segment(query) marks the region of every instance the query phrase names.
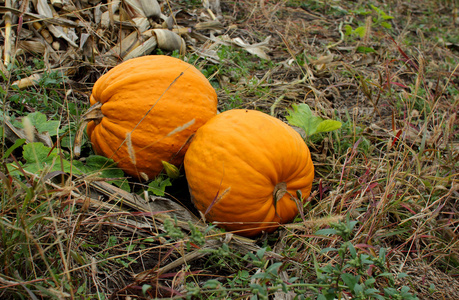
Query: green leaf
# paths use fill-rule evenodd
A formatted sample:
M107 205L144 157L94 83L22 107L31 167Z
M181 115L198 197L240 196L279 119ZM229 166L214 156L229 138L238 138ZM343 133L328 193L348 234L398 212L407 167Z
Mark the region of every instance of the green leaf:
M331 247L329 247L321 249L320 253L335 252L339 250L339 249Z
M261 261L263 258L266 251L266 248L262 248L258 250L256 254L259 260Z
M50 172L56 171L71 172L72 170L72 166L70 162L64 159L61 160L57 149L55 147L51 152L51 148L47 147L41 143L37 142L38 143L31 143L24 145L23 150L23 157L26 161L23 167L26 170L33 173L38 174L45 169ZM78 174L77 170L73 170L75 174L75 172Z
M147 284L143 284L142 287L142 291L143 295L147 296L146 295L148 294L146 294L148 290L149 290L153 287L151 285Z
M342 275L341 273L341 277L344 283L348 286L350 290L354 290L355 285L356 285L359 280L360 276L355 276L351 274L347 273L343 273Z
M362 26L361 26L357 28L353 31L357 34L362 38L365 36L366 32L366 28Z
M342 124L341 122L334 120L323 120L322 122L318 124L316 131L316 133L327 132L339 129L340 127L341 129Z
M362 15L367 15L371 13L371 11L364 9L366 8L360 7L359 8L353 11L354 12L357 14Z
M357 254L356 250L353 244L349 243L349 247L348 248L352 258L354 258L358 255Z
M317 133L326 132L338 129L342 126L341 122L333 120L325 120L320 117L314 116L311 110L307 104L293 104L292 107L293 109L288 111L289 115L286 117L290 125L299 127L305 131L307 137Z
M322 118L314 116L312 112L307 104L298 104L300 105L293 104L292 106L293 110L289 110L289 116L286 117L289 123L290 124L301 128L305 131L307 136L309 136L315 133L318 126L323 120Z
M376 281L377 280L373 277L371 277L365 281L365 285L368 286L369 286L373 285Z
M395 288L389 287L388 288L384 288L384 293L389 296L393 296L397 294L398 294L398 292Z
M382 23L381 21L381 26L387 29L391 29L392 27L393 26L389 23L384 21Z
M344 26L345 31L345 35L349 36L350 35L352 34L353 30L351 26L347 24Z
M47 121L47 122L40 124L35 125L35 126L37 129L37 131L41 133L48 132L50 136L56 136L58 132L58 130L60 126L60 121Z
M267 268L266 272L271 274L277 276L279 269L282 265L284 263L280 262L278 262L271 265L271 266Z
M32 124L32 125L36 126L36 124L39 124L47 121L47 119L45 115L40 112L35 112L27 115L27 116L30 120Z
M166 187L168 186L172 186L172 183L170 182L170 178L166 178L162 176L158 176L151 182L150 182L148 186L149 186L148 191L153 193L154 195L159 196L164 196Z
M316 235L333 235L337 233L337 230L333 228L330 228L326 229L322 229L315 232Z
M17 139L14 144L9 148L8 149L4 154L2 158L3 159L4 159L10 156L11 153L16 149L21 146L25 143L26 139Z
M370 47L360 46L356 48L357 52L366 54L369 53L377 53L375 52L377 51Z
M393 276L393 274L389 272L384 272L379 274L375 277L381 277L392 278Z
M203 287L205 289L215 289L221 286L221 284L218 280L212 279L211 279L207 281L206 282Z
M384 13L382 10L372 4L371 5L370 4L371 8L379 14L380 14L380 15Z
M60 121L48 121L46 115L45 115L40 112L33 112L35 113L31 113L27 116L30 120L32 124L37 130L40 133L49 132L50 136L54 136L56 135L60 125Z
M357 295L363 292L363 286L359 284L356 284L353 289L356 295Z
M99 172L99 177L106 178L122 178L125 176L123 171L116 167L116 163L111 159L107 158L103 156L95 155L90 155L86 160L86 164L83 165L82 162L74 161L74 165L85 173L92 173ZM130 192L130 187L127 181L122 179L117 180L110 180L106 182L114 184L126 191Z
M409 275L405 273L400 273L396 275L397 279L401 279L402 278L410 276Z

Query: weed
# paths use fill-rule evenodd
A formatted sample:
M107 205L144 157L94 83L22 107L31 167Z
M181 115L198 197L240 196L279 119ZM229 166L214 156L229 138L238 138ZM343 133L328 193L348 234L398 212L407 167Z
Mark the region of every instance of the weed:
M297 126L304 130L306 137L307 141L312 135L327 132L333 131L341 128L341 122L334 120L325 120L320 117L314 116L312 112L307 104L302 104L298 105L294 104L292 106L293 110L289 111L289 116L287 116L288 123L294 126Z
M319 230L316 235L331 235L342 239L338 248L326 248L320 251L320 255L331 257L336 253L338 260L335 264L327 264L321 267L316 259L315 264L316 279L306 282L299 278L293 277L287 280L281 278L281 274L287 265L282 262L270 261L265 254L268 248L262 248L254 253L250 252L243 256L230 250L228 245L224 244L219 248L211 251L209 264L216 265L236 274L223 280L209 279L201 287L192 282L186 285L186 299L193 297L200 299L207 299L224 295L228 297L239 297L243 295L252 299L267 299L276 293L287 293L294 294L297 299L333 299L340 298L343 294L352 295L353 299L402 299L413 300L418 298L410 293L407 286L398 287L395 281L408 276L402 273L395 276L389 272L386 259L387 253L385 249L381 248L373 255L361 250L363 245L356 246L351 243L357 222L347 219L343 222L329 224L331 228ZM239 270L243 265L252 266L253 271Z
M372 28L381 29L379 28L387 29L391 29L392 25L388 21L393 19L393 16L391 16L386 13L381 9L371 4L370 5L371 11L363 8L358 9L354 11L355 14L363 16L372 15L372 18L367 20L371 20L371 23L367 21L365 25L361 25L355 28L348 24L344 26L345 31L345 35L350 36L354 35L359 37L364 38Z

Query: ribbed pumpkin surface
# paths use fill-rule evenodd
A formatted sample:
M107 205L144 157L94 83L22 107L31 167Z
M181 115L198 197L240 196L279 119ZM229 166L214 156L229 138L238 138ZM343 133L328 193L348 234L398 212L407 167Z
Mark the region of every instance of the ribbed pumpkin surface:
M99 120L90 122L87 127L87 131L96 153L113 159L127 173L138 178L146 178L141 173L147 175L151 179L158 175L163 168L161 161L165 161L178 166L183 162L183 156L188 146L187 142L189 138L195 131L212 117L216 115L217 109L217 96L215 91L203 74L193 66L179 59L160 55L140 57L126 61L115 67L98 79L93 88L90 100L92 104L102 102L101 110L103 117ZM131 139L126 139L129 134Z
M230 110L216 116L198 129L185 156L184 166L193 202L198 210L205 214L206 219L230 231L238 230L240 235L255 236L263 231L270 232L276 229L279 224L291 222L298 213L297 203L294 199L297 190L301 190L304 197L309 197L314 175L314 169L309 150L301 137L296 131L280 120L258 111L250 110ZM286 186L287 194L275 190L282 185Z

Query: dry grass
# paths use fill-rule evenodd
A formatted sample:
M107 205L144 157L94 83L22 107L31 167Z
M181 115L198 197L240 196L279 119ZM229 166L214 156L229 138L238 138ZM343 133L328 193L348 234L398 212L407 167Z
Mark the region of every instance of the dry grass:
M183 8L174 21L180 25L176 30L189 48L185 57L200 67L216 86L221 110L238 107L259 109L283 119L292 103L307 103L319 116L341 120L344 124L340 130L308 140L316 169L313 196L305 207L304 216L277 232L254 241L222 233L201 223L189 201L184 180L176 181L165 198L131 194L100 180L98 173L70 176L51 170L36 174L22 169L15 175L8 174L5 164L24 160L19 150L4 158L0 174L2 182L0 209L0 298L55 298L64 299L184 297L210 279L235 282L242 269L253 275L263 268L244 260L243 256L268 246L267 260L284 262L282 280L298 276L308 283L315 283L316 267L340 261L336 253L322 253L321 249L338 246L342 241L337 237L322 238L313 233L348 215L359 222L351 242L359 253L376 255L381 248L387 249L387 267L393 274L406 273L410 276L398 280L397 286L407 285L422 299L459 299L459 116L459 52L457 4L453 1L423 1L417 2L371 1L395 19L388 20L393 28L389 30L383 27L377 13L364 3L352 1L241 1L224 1L208 10L201 5L175 1L160 2L165 15ZM101 2L99 7L77 2L73 14L58 9L61 15L55 22L82 20L74 32L89 34L88 43L78 50L65 40L55 38L48 44L32 26L34 18L24 15L23 29L33 38L14 39L20 14L13 10L13 44L6 44L3 61L16 60L16 73L3 68L2 117L25 115L41 107L12 100L14 95L27 95L10 87L16 76L41 78L52 70L62 71L68 77L56 92L63 102L45 111L49 118L61 119L61 125L72 125L86 106L91 87L97 78L129 51L119 42L137 30L128 18L121 24L114 18L104 27L97 23L93 13L109 4ZM3 153L25 132L4 121ZM248 44L259 44L257 55L269 54L270 62L235 46L233 38L241 38ZM366 28L365 36L346 35L346 26ZM48 89L22 82L38 95L49 94ZM131 182L134 191L147 190L146 186ZM234 298L248 299L251 292L247 289ZM146 31L160 26L151 19ZM374 49L369 53L360 53L358 46ZM38 69L32 58L41 58L43 63ZM124 3L124 18L132 16ZM8 19L0 30L7 35ZM82 150L83 156L91 152L87 144ZM189 34L179 28L193 28ZM152 34L141 37L148 41Z

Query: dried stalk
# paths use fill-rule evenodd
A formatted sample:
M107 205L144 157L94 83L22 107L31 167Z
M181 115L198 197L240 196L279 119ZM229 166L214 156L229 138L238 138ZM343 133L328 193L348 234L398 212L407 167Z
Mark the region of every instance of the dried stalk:
M6 12L8 13L5 13L5 36L4 57L4 62L5 66L9 65L11 61L12 48L11 31L12 16L11 12ZM5 5L6 7L11 8L12 6L12 1L10 0L6 0Z

